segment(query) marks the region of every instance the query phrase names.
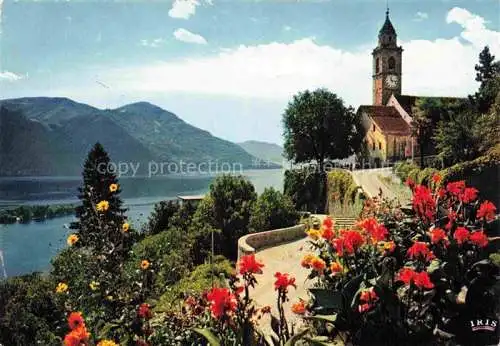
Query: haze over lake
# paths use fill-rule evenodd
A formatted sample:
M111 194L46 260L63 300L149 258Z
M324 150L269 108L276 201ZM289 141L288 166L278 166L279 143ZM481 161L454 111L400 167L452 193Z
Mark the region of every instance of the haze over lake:
M50 260L62 248L66 245L66 237L71 231L65 227L73 220L73 216L67 216L39 222L34 222L23 224L0 225L0 248L3 252L7 275L11 276L24 274L34 271L43 271L50 268ZM122 191L121 195L128 210L127 214L134 228L140 228L141 224L145 223L156 202L168 199L174 199L177 195L190 194L205 194L214 177L204 176L165 176L148 178L147 177L121 178L120 183ZM16 177L14 178L0 178L0 206L11 205L19 205L77 203L77 189L81 182L81 177ZM261 193L266 187L273 187L282 191L283 183L283 172L280 168L270 170L248 170L243 172L244 176L248 177L255 187L257 192ZM0 267L0 276L4 272Z

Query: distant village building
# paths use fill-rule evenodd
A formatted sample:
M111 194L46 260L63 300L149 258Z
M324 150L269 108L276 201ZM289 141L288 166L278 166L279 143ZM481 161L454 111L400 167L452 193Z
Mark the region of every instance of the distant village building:
M378 46L372 51L373 59L373 105L360 105L357 111L361 116L366 133L365 140L367 144L371 161L375 163L388 160L393 161L413 157L419 154L416 140L412 135L411 125L413 108L420 97L414 96L402 95L402 58L403 48L397 45L397 35L389 17L389 10L387 10L385 21L378 35ZM439 99L453 99L440 97Z

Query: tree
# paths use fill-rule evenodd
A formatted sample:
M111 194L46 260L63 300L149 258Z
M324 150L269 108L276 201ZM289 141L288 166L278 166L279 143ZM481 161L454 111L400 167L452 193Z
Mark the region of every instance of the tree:
M248 233L248 226L250 218L252 206L257 197L254 187L250 181L241 176L233 176L225 174L217 177L210 187L209 193L198 207L193 218L193 227L201 232L198 240L200 243L199 248L209 249L211 232L214 231L215 245L217 253L233 260L237 258L237 242L240 237Z
M127 257L136 235L130 228L124 231L123 226L128 218L124 214L126 210L120 197L120 188L116 175L108 168L111 160L101 144L96 143L85 161L82 175L83 179L82 186L78 189L79 193L78 197L82 204L77 206L75 210L77 221L71 223L70 228L76 231L79 240L75 243L75 247L87 247L96 255L105 255L108 259L107 263L110 270L115 265L119 264L123 258Z
M162 201L155 204L154 209L150 215L148 219L148 223L146 231L148 235L154 235L166 230L170 227L172 217L178 212L180 207L179 204L174 201Z
M498 92L495 101L491 106L487 114L482 114L475 125L474 130L474 135L477 139L479 152L483 154L500 143L500 139L499 135L500 131L500 92ZM498 85L500 85L500 77L496 78Z
M491 54L488 46L486 46L479 55L479 63L475 65L476 75L476 81L481 83L478 92L471 98L473 99L477 109L482 114L487 112L495 100L496 96L499 92L498 77L500 73L500 62L495 60L495 56Z
M449 121L440 121L437 128L434 138L436 144L436 148L439 152L438 156L449 165L475 158L477 151L478 143L474 131L476 124L477 116L473 109L465 111L461 111L451 115Z
M262 194L258 198L256 202L253 206L250 221L250 230L253 232L258 232L287 227L295 225L299 219L299 215L294 206L290 197L281 193L273 188L266 188Z
M320 172L323 172L324 160L329 159L340 159L345 158L357 152L361 145L364 134L362 128L360 119L352 107L346 107L342 99L325 89L318 89L312 92L308 90L295 95L285 110L283 117L284 135L284 150L288 159L296 163L316 161Z
M420 160L420 167L424 167L424 156L429 153L429 149L434 146L430 143L436 127L441 117L442 110L442 106L438 100L433 98L418 98L412 111L413 115L412 124L412 133L414 137L416 137L419 148Z

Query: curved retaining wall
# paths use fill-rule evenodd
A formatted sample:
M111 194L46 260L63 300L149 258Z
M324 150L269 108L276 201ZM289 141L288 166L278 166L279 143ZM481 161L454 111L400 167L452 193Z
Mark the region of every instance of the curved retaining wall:
M296 226L250 234L248 234L238 239L238 259L242 256L254 253L261 249L279 244L296 240L305 237L305 224L296 225Z

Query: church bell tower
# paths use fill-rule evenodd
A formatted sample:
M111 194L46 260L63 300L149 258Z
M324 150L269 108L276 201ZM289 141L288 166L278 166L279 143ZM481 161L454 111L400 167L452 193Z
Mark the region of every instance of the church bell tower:
M400 95L402 88L402 47L397 46L397 34L389 18L389 9L387 9L385 22L378 35L378 46L372 51L373 61L373 105L385 105L392 94Z

